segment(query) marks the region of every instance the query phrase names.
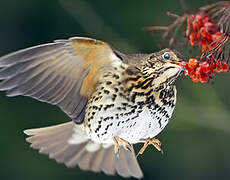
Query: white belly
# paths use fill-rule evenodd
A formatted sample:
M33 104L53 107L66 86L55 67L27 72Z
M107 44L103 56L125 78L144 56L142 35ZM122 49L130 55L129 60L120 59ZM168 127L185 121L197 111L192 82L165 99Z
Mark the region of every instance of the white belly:
M145 139L154 137L160 133L168 123L169 119L164 116L157 111L147 109L146 107L141 110L137 110L133 113L125 115L129 110L117 112L117 109L112 109L108 111L103 111L99 112L96 116L95 122L102 121L99 127L97 123L91 129L90 138L94 141L100 143L113 143L113 136L117 136L131 143L136 143L141 142L141 139ZM119 114L118 118L116 118L116 115L113 114ZM171 117L172 112L169 116ZM114 118L110 118L111 117L114 117ZM103 116L103 121L102 119Z

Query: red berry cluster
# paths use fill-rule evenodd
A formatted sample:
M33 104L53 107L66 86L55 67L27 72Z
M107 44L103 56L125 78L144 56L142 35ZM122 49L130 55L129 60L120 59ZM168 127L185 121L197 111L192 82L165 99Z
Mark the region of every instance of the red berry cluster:
M187 19L187 26L186 35L189 39L191 46L196 46L200 44L201 46L202 52L211 50L211 49L215 47L216 44L219 40L219 42L224 38L224 34L220 32L220 28L216 25L214 24L212 19L205 13L203 12L199 12L199 13L194 15L194 14L189 15Z
M217 72L227 72L229 69L229 67L227 63L223 61L218 60L213 57L209 58L211 59L207 59L207 61L201 62L194 58L189 59L189 61L188 63L183 61L179 64L187 70L187 73L191 78L193 82L197 82L206 83L212 76L214 71Z

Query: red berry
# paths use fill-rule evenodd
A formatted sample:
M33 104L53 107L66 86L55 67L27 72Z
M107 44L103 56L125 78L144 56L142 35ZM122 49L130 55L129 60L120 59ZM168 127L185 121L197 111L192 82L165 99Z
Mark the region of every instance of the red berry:
M189 36L190 44L193 46L195 46L199 44L199 42L198 33L196 32L192 32Z
M187 67L187 63L184 61L182 61L179 65L186 68Z
M195 75L200 78L202 70L200 66L198 66L195 70Z
M189 39L190 44L191 46L195 46L200 45L201 47L202 52L208 52L214 48L216 48L217 44L220 44L226 36L222 33L221 34L220 29L207 14L203 12L200 12L194 15L190 15L187 19L187 24L186 35ZM219 72L227 72L229 69L229 65L225 62L218 60L213 57L209 58L207 57L206 61L202 62L200 62L197 60L199 57L195 58L191 58L188 63L184 62L180 63L180 66L184 67L187 71L188 75L191 77L192 81L197 82L205 83L209 80L208 79L212 77L214 71ZM218 51L222 50L223 46L220 46L220 48L216 50Z
M193 21L192 23L193 31L198 31L203 25L204 24L200 21Z
M199 82L199 76L198 78L195 74L191 76L189 77L191 77L193 82Z
M190 68L192 70L196 68L198 64L198 61L196 59L192 58L190 60L189 58L188 68Z
M208 32L206 28L204 27L202 27L199 32L200 32L200 34L202 38L203 39L207 41L212 41L212 35L209 33Z
M216 67L216 65L212 60L209 64L210 66L210 70L211 72L210 73L212 74Z
M205 24L204 22L204 26L207 33L213 34L217 32L218 32L219 28L217 26L210 22L206 22Z
M190 69L188 69L188 75L191 77L194 75L195 71Z
M229 67L227 63L226 62L222 62L223 68L223 72L227 72L229 69Z
M203 24L204 23L208 22L213 23L213 21L209 16L205 15L202 19Z
M196 14L194 19L196 20L194 21L197 21L199 25L199 27L201 27L205 24L203 23L210 22L212 23L212 19L205 13L203 12L199 12L201 13Z
M206 83L208 80L208 75L203 73L202 72L200 79L201 84L202 83Z
M201 13L196 14L194 18L196 21L201 21L202 23L202 19L206 16L204 12L199 12Z
M201 43L201 48L202 52L206 51L208 49L209 45L209 44L206 40L202 40Z
M222 72L222 65L221 61L217 60L216 59L215 69L213 69L217 72Z
M203 72L205 73L209 73L211 70L211 68L208 62L203 62L202 64L201 62L201 67Z

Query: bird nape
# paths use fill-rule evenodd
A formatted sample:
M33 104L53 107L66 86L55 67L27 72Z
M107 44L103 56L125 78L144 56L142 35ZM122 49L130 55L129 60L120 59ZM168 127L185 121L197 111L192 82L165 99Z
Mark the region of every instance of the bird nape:
M8 96L16 96L21 95L31 97L41 101L56 105L73 120L63 124L48 127L28 130L24 131L28 136L27 141L31 143L31 147L39 150L40 153L47 154L52 159L65 164L69 168L77 165L82 169L97 172L102 171L107 174L112 175L116 173L124 177L130 177L141 178L143 175L136 158L133 148L133 144L140 143L144 143L143 147L138 154L142 154L147 146L151 144L161 151L161 142L154 137L159 134L169 122L176 104L176 90L175 81L184 71L183 67L179 65L183 58L179 53L174 50L166 49L155 53L147 54L136 54L126 55L112 48L107 43L89 38L76 37L66 40L58 40L53 43L46 44L29 48L6 55L0 58L0 80L2 80L0 87L0 91L6 91Z

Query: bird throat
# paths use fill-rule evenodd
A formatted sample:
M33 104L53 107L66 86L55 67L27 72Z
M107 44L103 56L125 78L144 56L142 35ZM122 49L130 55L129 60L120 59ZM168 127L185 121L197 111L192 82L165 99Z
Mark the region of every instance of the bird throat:
M143 106L147 106L149 108L153 108L157 105L158 106L165 106L174 107L176 102L176 88L174 83L168 83L167 81L160 83L156 82L158 83L155 84L157 77L159 80L161 75L160 73L150 74L144 73L140 71L133 71L129 68L128 67L125 71L126 76L122 82L121 85L121 91L127 99L129 101L141 107Z

